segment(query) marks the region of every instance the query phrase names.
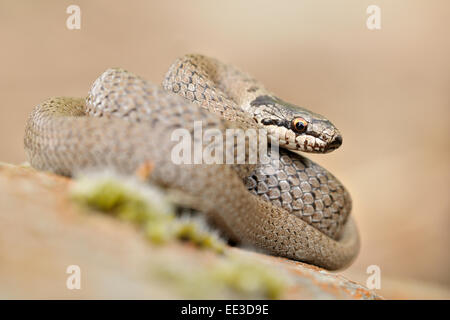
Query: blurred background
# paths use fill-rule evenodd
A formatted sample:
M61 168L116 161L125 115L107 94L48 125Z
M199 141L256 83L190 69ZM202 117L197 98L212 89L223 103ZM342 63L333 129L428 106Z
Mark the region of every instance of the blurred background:
M171 62L177 57L189 53L202 53L235 65L253 75L284 100L303 106L325 115L340 129L344 139L343 147L331 154L310 156L336 175L351 192L354 204L353 214L360 228L362 247L359 257L344 275L365 284L368 265L379 265L382 275L381 289L401 287L421 288L424 282L447 291L450 286L449 219L450 159L449 128L450 102L450 1L385 0L305 1L213 1L209 0L161 1L136 0L118 3L105 0L89 1L34 1L0 0L0 161L18 164L26 160L23 148L24 126L28 115L36 104L51 96L85 96L93 80L108 67L123 67L159 84ZM81 7L81 30L70 30L66 28L67 8L71 3ZM381 8L381 30L370 30L366 27L367 7L373 3Z

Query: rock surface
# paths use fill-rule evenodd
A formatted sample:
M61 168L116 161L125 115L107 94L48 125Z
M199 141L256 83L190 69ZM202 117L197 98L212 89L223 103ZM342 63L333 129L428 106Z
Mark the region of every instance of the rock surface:
M19 298L32 299L58 298L63 299L91 298L114 299L167 299L204 298L210 299L249 298L256 297L210 283L202 277L202 271L224 258L210 251L199 249L189 243L175 242L158 246L148 242L133 225L99 213L86 211L73 203L67 195L72 180L54 175L35 171L30 168L4 164L0 164L0 284L0 298L7 299ZM252 259L286 275L290 279L280 298L285 299L377 299L382 297L367 288L340 275L330 273L322 269L302 263L256 253L242 249L227 247L226 251L239 259ZM81 289L68 290L66 284L69 275L66 269L71 265L78 265L81 271ZM175 274L166 271L174 269Z

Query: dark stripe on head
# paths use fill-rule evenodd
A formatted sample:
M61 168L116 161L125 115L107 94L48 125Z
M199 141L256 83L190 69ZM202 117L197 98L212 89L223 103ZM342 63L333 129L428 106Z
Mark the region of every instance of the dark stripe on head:
M267 95L262 95L264 96L259 96L249 104L252 106L270 105L272 105L276 104L277 101L273 98Z

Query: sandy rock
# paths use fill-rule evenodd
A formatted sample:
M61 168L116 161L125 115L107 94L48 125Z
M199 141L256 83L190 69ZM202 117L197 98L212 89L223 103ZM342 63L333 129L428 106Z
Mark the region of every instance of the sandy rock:
M72 181L63 177L36 171L30 168L5 164L0 164L0 284L0 298L33 298L90 299L94 298L115 299L163 299L206 298L210 299L235 298L258 298L258 292L238 290L224 280L218 286L214 277L206 277L207 270L227 259L211 251L198 248L188 243L174 242L158 246L150 243L135 226L100 213L87 211L71 201L68 194ZM279 297L283 299L379 299L376 293L355 282L313 266L281 258L273 257L236 248L226 247L226 254L245 261L249 259L273 269L274 277L279 273L288 279ZM72 265L80 266L81 273L81 289L69 290L66 285L68 277L67 268Z

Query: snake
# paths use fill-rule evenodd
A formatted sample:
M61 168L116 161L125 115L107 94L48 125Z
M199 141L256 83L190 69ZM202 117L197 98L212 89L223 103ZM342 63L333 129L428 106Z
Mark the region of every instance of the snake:
M308 263L330 270L342 269L350 264L358 254L360 246L359 234L354 219L350 216L352 201L349 193L339 180L324 168L303 156L302 152L325 153L335 150L342 144L342 137L338 129L326 118L299 106L283 101L248 74L231 65L203 55L189 54L179 58L170 66L161 85L152 84L141 77L120 68L109 68L95 80L86 97L52 97L37 105L30 114L25 127L24 146L29 163L36 169L71 177L82 171L111 169L121 174L134 175L138 169L150 163L152 169L146 180L151 183L186 196L192 206L200 211L232 241L274 255ZM173 151L177 143L171 134L178 129L186 130L193 144L197 142L195 123L200 123L204 131L211 129L224 135L228 129L264 129L271 144L278 144L281 148L269 151L271 161L239 164L215 163L173 163ZM233 152L236 143L227 145L225 152ZM200 140L201 147L206 148L209 142Z

